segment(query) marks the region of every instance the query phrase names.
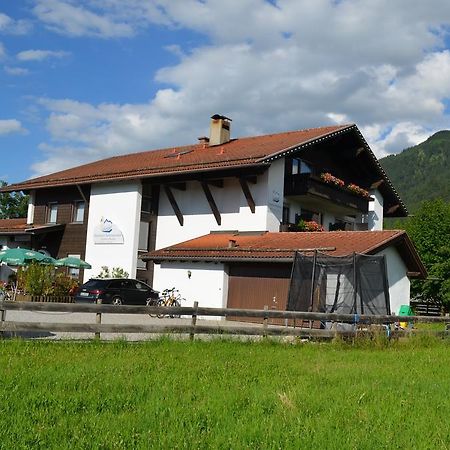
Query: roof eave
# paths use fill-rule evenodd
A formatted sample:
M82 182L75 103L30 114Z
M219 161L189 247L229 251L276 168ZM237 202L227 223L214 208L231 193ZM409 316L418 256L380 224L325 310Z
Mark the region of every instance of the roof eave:
M36 189L41 189L68 186L77 185L83 185L95 183L105 183L115 181L126 181L134 179L147 178L159 178L163 176L173 176L187 173L191 174L200 173L220 171L235 170L238 168L258 168L268 166L268 163L262 162L243 164L237 164L226 166L188 170L180 170L147 174L144 172L134 172L127 175L95 177L85 177L85 179L74 179L57 181L50 183L30 185L25 182L7 186L0 188L0 192L7 192L28 191Z
M283 263L292 263L294 258L294 251L291 257L283 257L279 258L275 257L249 257L243 256L233 257L213 256L209 255L201 256L155 256L141 257L142 260L147 261L152 261L157 264L165 261L168 262L213 262L218 263L241 262L260 262Z
M355 128L357 128L355 124L348 124L350 125L345 125L340 129L336 131L332 132L325 133L322 135L308 140L300 144L297 144L278 151L259 159L258 162L270 162L275 160L286 156L306 147L313 145L317 143L334 137L349 131Z

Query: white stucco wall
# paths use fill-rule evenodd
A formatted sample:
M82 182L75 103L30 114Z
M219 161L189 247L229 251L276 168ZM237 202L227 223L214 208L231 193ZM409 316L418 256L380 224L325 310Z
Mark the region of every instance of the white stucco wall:
M84 281L99 274L102 266L115 267L120 267L127 271L132 279L136 276L136 271L141 204L141 195L142 187L140 181L133 182L94 184L91 190L89 210L85 259L92 265L92 270L85 270ZM123 244L99 244L94 242L94 230L105 218L113 222L123 234Z
M179 290L181 296L187 300L181 306L193 306L194 301L198 301L199 306L220 308L225 307L226 303L228 283L228 277L225 271L223 264L210 263L174 262L162 262L161 265L155 265L154 279L153 288L161 292L163 289L175 287ZM190 279L188 272L189 270L191 274Z
M185 191L171 189L184 218L184 224L181 226L163 189L161 190L159 206L156 243L156 249L161 248L210 233L210 231L223 230L256 231L268 230L273 231L279 231L279 224L281 220L283 195L283 179L280 175L281 166L278 162L270 167L268 171L258 177L256 184L248 183L253 198L255 202L255 213L251 212L238 180L234 178L225 178L223 189L209 185L213 197L221 215L221 225L218 225L209 205L200 183L196 181L188 182ZM278 203L272 199L276 196L280 197ZM273 203L269 205L269 197Z
M393 247L389 247L377 254L386 256L387 272L389 289L391 312L393 314L397 314L401 305L409 305L410 301L410 281L406 274L407 272L407 268L405 264L395 248Z
M368 231L380 230L384 229L383 228L383 198L381 194L378 190L371 190L370 195L376 200L369 202L368 221Z
M28 204L27 217L27 224L33 224L34 220L35 202L35 190L31 190L29 194Z
M267 203L268 207L267 212L266 225L265 230L269 231L278 232L282 219L284 192L284 173L285 161L283 157L282 159L274 161L271 165L267 173Z

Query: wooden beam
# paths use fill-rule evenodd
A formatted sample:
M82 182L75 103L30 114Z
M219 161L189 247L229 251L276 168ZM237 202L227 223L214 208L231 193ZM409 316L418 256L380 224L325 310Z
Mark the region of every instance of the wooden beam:
M252 184L257 184L257 176L255 175L251 175L253 176L247 176L245 177L246 181Z
M76 184L76 186L79 192L82 197L82 198L86 204L87 206L88 202L88 201L86 197L79 184Z
M164 185L164 190L168 198L174 212L181 226L183 226L184 220L183 216L180 210L172 192L170 187L168 185Z
M247 179L245 178L240 177L239 180L242 190L252 213L255 213L255 202L253 198L247 182Z
M201 185L212 212L213 212L215 218L218 225L221 225L221 216L213 197L208 184L206 181L201 181Z
M381 179L371 184L370 189L378 189L378 187L379 187L386 181L383 179Z
M400 204L396 204L396 205L391 206L387 209L386 214L391 214L398 210L400 208Z
M409 271L406 273L407 277L416 278L416 277L420 277L421 273L419 272L415 272Z

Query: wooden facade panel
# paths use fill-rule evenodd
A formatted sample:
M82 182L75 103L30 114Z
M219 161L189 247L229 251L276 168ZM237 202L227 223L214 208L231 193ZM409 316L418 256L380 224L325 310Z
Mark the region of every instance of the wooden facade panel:
M79 255L83 260L85 257L85 253L89 204L85 202L84 219L82 223L74 223L73 221L76 202L83 201L83 197L75 185L68 188L48 189L37 190L35 198L35 209L33 221L33 226L44 225L48 223L48 204L54 202L58 204L57 219L57 223L66 225L63 230L53 231L47 233L33 235L32 242L34 249L46 249L54 258L61 258L71 254ZM86 198L89 198L90 187L83 186L83 193Z

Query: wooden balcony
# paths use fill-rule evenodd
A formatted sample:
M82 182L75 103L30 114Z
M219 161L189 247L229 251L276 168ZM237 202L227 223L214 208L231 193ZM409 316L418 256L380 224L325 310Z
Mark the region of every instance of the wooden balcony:
M344 188L327 183L321 180L319 176L311 174L300 174L290 176L285 179L284 196L309 196L326 200L338 205L355 210L361 213L368 213L368 203L374 199L370 198L365 198Z

